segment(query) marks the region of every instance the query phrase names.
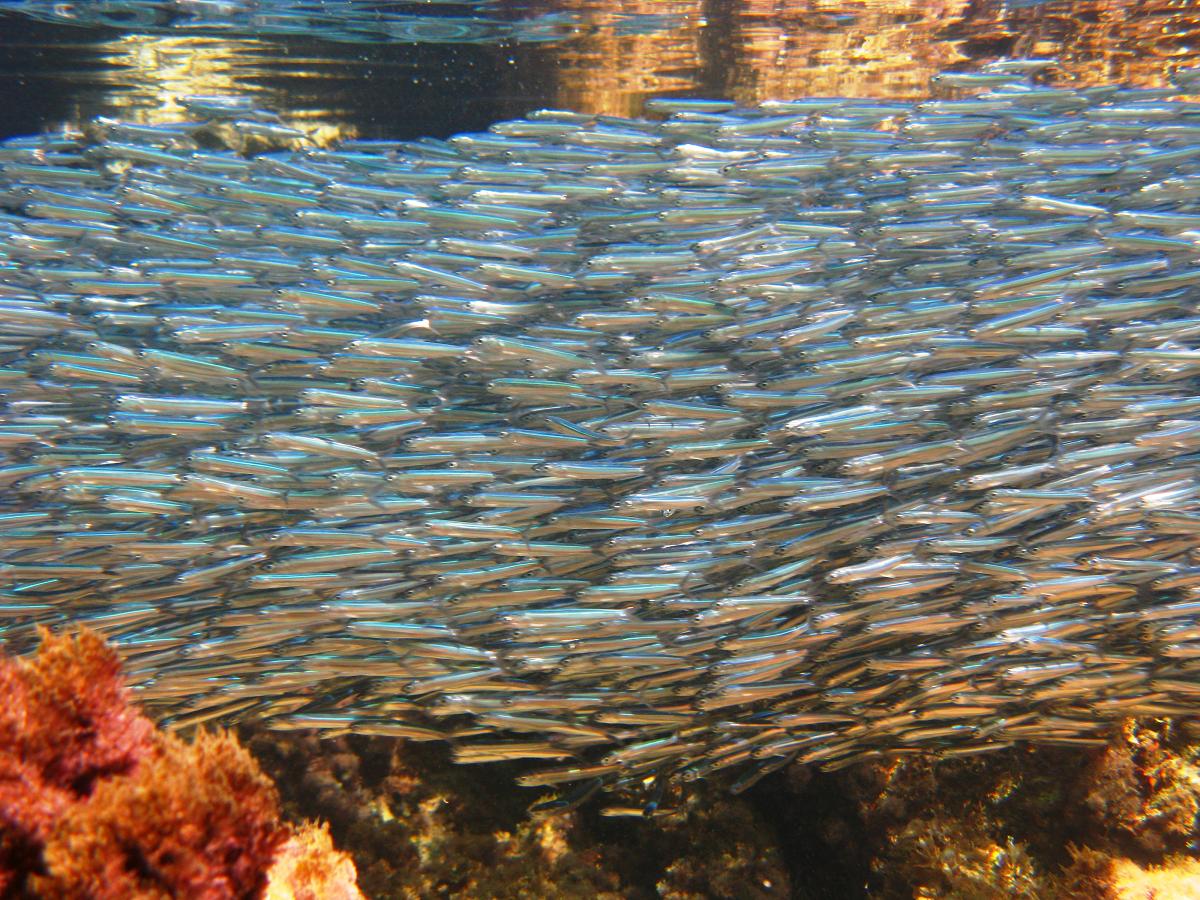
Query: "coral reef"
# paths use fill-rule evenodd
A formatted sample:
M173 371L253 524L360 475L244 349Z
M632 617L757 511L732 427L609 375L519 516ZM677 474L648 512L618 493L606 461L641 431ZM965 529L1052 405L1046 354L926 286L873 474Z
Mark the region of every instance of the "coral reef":
M1196 817L1200 809L1200 745L1185 727L1180 727L1167 720L1127 721L1113 742L1090 765L1082 776L1077 808L1090 822L1094 831L1105 836L1106 843L1133 856L1159 856L1184 850L1195 835Z
M246 725L242 739L280 786L285 815L328 819L337 844L353 854L365 893L378 898L643 898L660 897L682 900L705 898L786 898L793 894L777 836L749 802L729 795L725 783L702 783L668 793L661 802L662 813L648 819L602 795L575 811L549 816L530 816L527 807L541 797L538 791L512 786L517 765L455 766L446 747L353 736L321 740L310 734L270 732Z
M540 793L511 786L519 765L455 766L444 746L353 736L321 740L311 733L274 733L247 725L242 739L280 785L284 816L326 818L338 843L354 856L367 894L382 898L573 898L829 898L1010 898L1114 900L1200 898L1196 813L1200 799L1200 737L1185 720L1150 719L1126 721L1103 747L1022 747L950 760L923 755L861 763L831 773L797 765L767 778L739 797L728 793L729 782L718 778L667 791L649 820L605 793L567 814L539 818L526 812Z
M191 742L161 732L132 705L116 653L95 633L84 631L72 637L43 632L40 653L30 661L0 658L0 808L0 897L32 896L66 900L153 900L178 897L212 900L261 897L270 884L271 900L352 900L358 896L352 862L333 848L326 832L307 825L294 830L280 822L276 788L231 734L198 732Z
M794 768L784 780L792 805L823 810L811 824L790 822L781 829L794 842L812 841L834 857L858 859L873 898L1099 898L1200 896L1197 862L1197 812L1200 806L1200 744L1186 724L1165 719L1129 720L1100 748L1022 747L967 758L941 759L925 755L861 764L828 775ZM829 796L841 796L841 804L828 804Z

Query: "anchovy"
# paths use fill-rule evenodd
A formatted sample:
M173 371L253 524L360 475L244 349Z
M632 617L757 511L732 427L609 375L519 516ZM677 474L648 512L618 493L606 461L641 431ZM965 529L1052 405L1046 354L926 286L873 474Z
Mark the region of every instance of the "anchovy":
M904 103L824 98L739 107L725 100L653 99L640 120L547 110L444 141L353 142L320 150L273 114L224 98L185 98L192 121L153 127L100 119L81 132L12 139L0 146L0 644L23 653L41 625L90 624L116 643L144 704L172 727L257 717L271 727L450 741L461 763L522 758L552 762L521 783L566 788L563 809L604 788L693 780L737 766L737 790L791 762L829 766L920 750L956 757L1026 741L1088 746L1120 716L1185 713L1200 694L1200 395L1200 323L1192 313L1200 249L1195 126L1170 91L1053 89L1029 81L1048 61L1009 60L937 81L971 96ZM1179 72L1181 95L1200 79Z

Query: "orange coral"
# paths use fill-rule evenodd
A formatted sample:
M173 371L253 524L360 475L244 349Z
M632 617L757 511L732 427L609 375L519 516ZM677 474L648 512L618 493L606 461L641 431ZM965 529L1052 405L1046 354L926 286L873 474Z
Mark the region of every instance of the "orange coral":
M1171 859L1164 865L1145 869L1129 860L1117 860L1114 864L1113 891L1117 900L1142 900L1147 897L1156 900L1200 900L1200 861L1188 858Z
M361 900L362 895L358 889L355 867L349 857L334 848L327 826L306 824L290 837L280 850L269 874L269 882L264 900Z

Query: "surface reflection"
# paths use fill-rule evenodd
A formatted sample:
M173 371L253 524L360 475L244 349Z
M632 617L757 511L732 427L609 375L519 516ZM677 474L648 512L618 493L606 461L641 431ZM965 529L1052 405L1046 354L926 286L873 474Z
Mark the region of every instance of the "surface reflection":
M964 51L972 57L990 54L1054 56L1060 60L1060 80L1082 83L1116 81L1145 86L1159 86L1165 83L1165 75L1175 68L1196 65L1200 26L1200 8L1194 0L1139 0L1136 4L1122 0L1076 0L1069 2L1014 3L1010 0L976 0L970 15L947 25L945 32L949 39L962 41Z
M1045 73L1050 81L1076 84L1115 81L1150 87L1164 83L1171 70L1200 63L1200 6L1193 0L772 0L493 0L489 2L317 3L306 0L169 4L148 0L110 0L95 4L0 0L0 86L15 102L0 111L0 134L73 123L101 113L155 122L179 115L178 97L201 92L246 95L303 128L370 137L449 135L548 105L614 115L640 115L645 98L660 95L727 97L743 103L810 95L910 98L929 92L929 77L947 69L967 70L999 57L1055 57L1059 63Z
M282 91L267 87L258 80L281 65L282 59L272 56L273 45L259 40L127 34L102 42L98 48L102 66L96 80L112 87L106 96L108 111L130 122L153 123L176 121L189 117L179 100L189 96L247 96L258 107L284 111L283 122L310 132L321 143L355 136L358 130L336 110L306 110L287 103ZM294 78L320 78L319 60L287 59L288 74Z
M728 95L746 104L770 98L801 96L868 96L911 97L928 93L930 76L966 60L955 42L944 39L940 33L947 21L962 17L968 0L898 0L852 4L816 1L792 2L776 0L748 0L745 11L735 17L733 56Z
M1200 8L1191 0L1150 0L1136 5L1123 0L1048 0L1044 2L993 0L697 0L658 4L679 16L680 24L664 32L623 38L594 17L594 31L555 49L558 104L595 113L626 114L639 111L645 98L659 92L717 95L746 103L801 96L862 96L910 98L929 93L931 76L947 69L969 69L986 61L1009 56L1056 57L1061 63L1046 73L1051 81L1078 83L1121 81L1144 86L1162 85L1175 66L1196 65L1200 23ZM569 8L587 10L608 4L569 0ZM638 9L645 5L632 0L616 7Z
M604 0L566 0L555 5L587 21L590 27L575 39L554 47L552 52L557 86L555 105L575 110L625 116L640 114L643 98L655 95L694 92L702 82L700 69L706 64L708 55L702 45L707 27L702 0L627 0L623 4ZM659 17L658 27L648 28L646 19L630 19L654 14Z

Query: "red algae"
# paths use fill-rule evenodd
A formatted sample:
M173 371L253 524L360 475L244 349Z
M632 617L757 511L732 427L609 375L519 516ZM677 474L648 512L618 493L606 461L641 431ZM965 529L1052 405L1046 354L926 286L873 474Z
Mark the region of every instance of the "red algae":
M29 874L42 870L41 851L58 821L75 805L86 800L99 780L126 775L154 751L154 725L135 710L120 674L120 660L98 635L84 630L74 637L55 636L44 630L41 653L30 662L0 657L0 695L7 701L0 708L0 895L22 890Z
M130 775L101 782L87 802L74 804L56 824L42 854L49 874L33 879L39 894L54 898L94 897L101 900L135 897L184 897L213 900L260 896L267 882L267 869L288 834L279 824L276 788L231 735L198 733L191 744L169 735L159 737L155 752Z
M32 896L66 900L154 900L178 897L200 900L239 900L263 897L270 884L272 900L361 899L352 862L333 848L326 832L304 824L297 830L281 822L276 787L232 734L197 732L192 742L161 732L137 710L123 681L119 657L97 634L84 630L71 637L43 631L40 653L30 661L0 657L0 693L7 701L0 710L0 896Z
M96 780L130 772L153 748L154 725L136 710L122 678L119 657L95 632L82 631L73 637L56 637L43 630L43 645L37 657L29 662L0 659L0 692L10 700L0 712L0 752L14 755L23 762L37 767L44 782L81 796L89 794Z

